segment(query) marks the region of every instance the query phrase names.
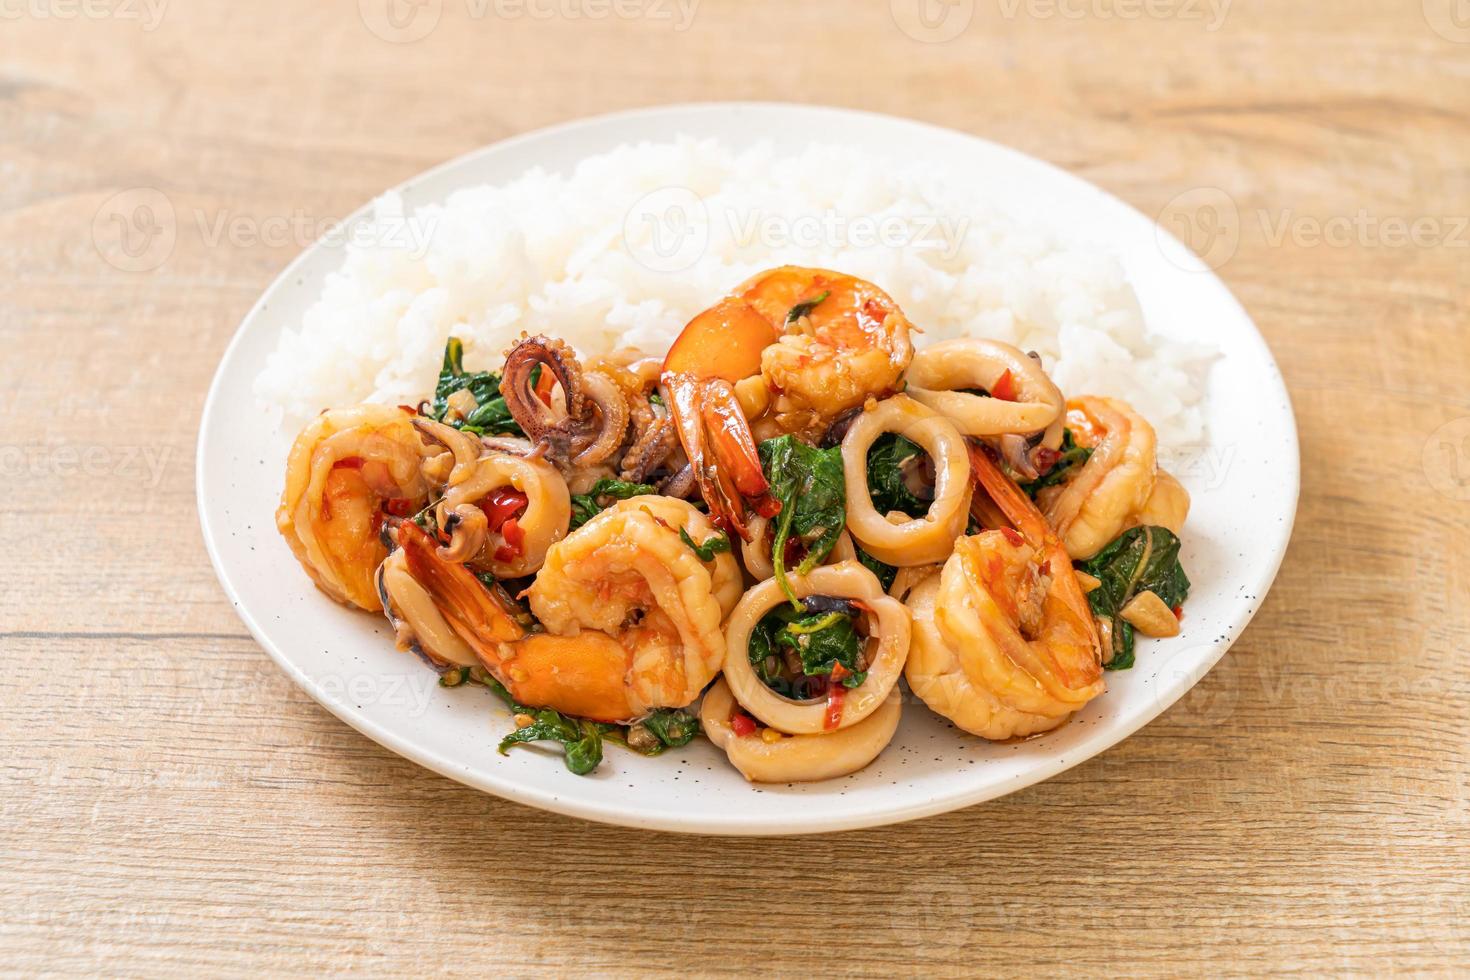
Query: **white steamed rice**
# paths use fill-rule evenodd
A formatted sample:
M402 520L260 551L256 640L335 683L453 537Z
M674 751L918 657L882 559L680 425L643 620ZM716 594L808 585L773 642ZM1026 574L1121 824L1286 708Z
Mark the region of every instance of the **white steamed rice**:
M495 368L522 330L562 338L586 354L627 346L661 354L690 318L761 269L787 263L830 268L868 279L891 294L921 331L917 344L971 334L994 337L1037 352L1065 393L1114 395L1128 400L1156 425L1164 445L1183 446L1203 439L1204 378L1212 352L1148 336L1134 293L1115 258L1019 224L965 182L923 163L858 159L846 148L818 145L786 157L764 144L738 153L716 142L688 140L624 147L583 161L569 177L535 170L506 185L465 188L444 203L407 215L393 193L375 202L373 220L354 232L343 263L297 330L287 330L256 384L257 395L294 425L324 409L367 401L410 404L432 391L447 337L462 337L469 369Z

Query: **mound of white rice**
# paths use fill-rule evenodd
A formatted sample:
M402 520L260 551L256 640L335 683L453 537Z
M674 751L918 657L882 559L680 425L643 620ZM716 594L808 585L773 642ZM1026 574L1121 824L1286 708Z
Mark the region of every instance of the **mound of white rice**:
M286 331L256 385L257 394L292 426L326 408L368 401L410 404L431 392L448 336L464 338L469 369L494 368L522 331L547 333L589 354L630 346L661 354L687 321L756 271L787 263L835 269L870 280L889 292L922 331L917 344L971 334L995 337L1038 352L1064 392L1123 396L1154 422L1165 445L1199 442L1208 351L1149 338L1133 291L1115 259L1013 221L975 188L926 164L858 159L846 148L816 145L797 155L780 156L767 144L738 153L712 140L626 146L583 161L569 177L534 170L506 185L465 188L440 205L406 215L396 194L375 202L373 220L353 231L344 262L298 329Z

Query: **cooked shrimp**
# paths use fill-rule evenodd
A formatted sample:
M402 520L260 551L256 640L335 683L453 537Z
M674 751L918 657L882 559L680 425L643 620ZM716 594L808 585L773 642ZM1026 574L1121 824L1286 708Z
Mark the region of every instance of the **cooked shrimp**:
M385 516L406 517L426 505L431 486L421 467L440 451L427 448L404 409L372 404L326 412L314 419L297 437L288 458L285 488L276 515L276 526L317 586L336 601L374 612L381 609L373 574L389 552L380 535Z
M848 276L816 269L784 267L751 279L737 294L783 333L778 342L761 352L761 375L775 398L771 409L783 431L817 435L840 413L895 391L914 354L910 333L911 324L889 296L873 284Z
M966 528L972 487L966 441L948 420L906 395L897 395L860 414L852 423L842 441L848 529L863 549L880 561L896 566L913 566L943 561L952 552L954 541ZM875 441L887 431L899 434L922 446L934 464L936 478L934 499L926 515L879 515L873 506L867 479L867 455Z
M912 356L909 322L888 295L868 282L825 270L783 267L757 276L738 287L732 295L691 321L671 348L664 364L663 382L683 446L716 523L747 539L746 502L763 516L773 516L777 509L760 466L750 423L736 389L740 383L759 376L764 384L745 392L748 405L770 407L766 419L777 432L817 434L838 414L895 390Z
M769 726L791 735L830 733L856 724L878 709L896 684L909 652L910 622L902 604L886 595L874 574L855 560L818 568L805 576L793 575L788 579L797 597L826 596L853 600L864 612L869 631L865 659L868 678L854 689L831 683L824 698L796 701L776 693L756 675L749 658L749 640L756 626L765 615L789 599L773 578L750 588L733 611L726 626L727 653L724 664L725 679L741 706Z
M715 533L709 521L689 504L664 498L634 497L603 512L550 549L547 561L528 593L531 607L546 632L531 632L511 607L463 566L443 560L429 536L411 522L401 525L398 536L409 575L432 599L435 610L462 644L521 702L611 723L641 718L655 708L688 706L720 669L726 651L720 621L739 598L739 567L728 552L704 563L680 538L681 527L698 543ZM421 641L424 634L406 606L399 608ZM423 652L443 662L453 662L454 650Z
M549 547L564 537L570 522L570 496L566 481L555 467L540 457L487 449L477 437L422 417L414 423L427 436L448 448L456 460L435 513L440 528L450 535L450 543L439 551L446 561L470 564L493 573L498 578L516 578L532 574L543 565Z
M906 601L913 625L910 656L905 669L905 676L912 691L935 711L969 733L992 740L1027 736L1052 729L1064 720L1072 710L1058 702L1042 712L1024 712L1012 707L990 691L983 680L973 680L965 668L969 665L980 675L979 651L965 647L956 634L941 629L938 618L942 575L935 574L911 590Z
M934 710L966 730L988 738L1004 738L1050 729L1105 690L1096 624L1064 548L1027 496L978 448L972 455L977 477L1000 509L1015 526L961 538L939 576L918 586L908 600L915 619L916 645L905 673L911 688Z
M1167 472L1160 469L1152 492L1142 508L1132 519L1132 524L1164 527L1177 535L1181 534L1191 506L1190 494L1177 479Z
M851 774L867 766L888 746L896 732L902 712L900 688L893 687L877 709L860 722L839 731L813 735L790 735L768 728L763 731L747 719L743 734L736 731L732 722L742 713L724 679L717 680L701 703L700 718L703 730L713 744L725 751L732 764L751 782L780 783L823 780Z
M1091 457L1067 483L1043 491L1037 496L1049 523L1057 530L1073 559L1089 559L1118 537L1144 511L1154 490L1157 472L1155 429L1125 403L1115 399L1087 396L1069 401L1067 424L1079 444L1094 449Z

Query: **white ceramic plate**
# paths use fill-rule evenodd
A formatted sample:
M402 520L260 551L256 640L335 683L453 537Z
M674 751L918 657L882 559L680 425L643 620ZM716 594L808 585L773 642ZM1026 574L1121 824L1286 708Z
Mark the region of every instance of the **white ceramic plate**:
M1210 443L1180 475L1195 498L1183 556L1194 586L1180 638L1143 643L1134 670L1108 674L1109 691L1056 733L1020 744L991 744L962 735L918 704L908 703L898 737L874 765L852 777L810 785L752 787L705 740L657 759L644 759L610 746L605 765L590 777L572 776L552 753L521 749L504 758L494 748L509 724L506 711L482 688L443 689L415 657L396 652L384 621L339 607L312 588L272 525L289 441L257 406L250 387L284 327L296 325L341 260L341 250L316 246L306 251L273 283L239 328L218 369L204 410L198 448L197 492L204 539L221 581L251 633L291 677L333 713L382 745L450 778L525 804L598 821L674 831L753 835L832 831L908 820L986 801L1053 776L1121 741L1164 711L1204 676L1250 621L1275 577L1287 545L1297 505L1299 460L1293 413L1276 364L1247 315L1220 281L1190 252L1141 214L1088 183L1020 153L970 136L905 120L843 110L787 105L715 104L645 110L572 123L505 141L434 169L399 188L409 209L441 201L460 187L512 179L534 165L557 171L624 142L692 135L742 145L756 133L794 151L809 142L901 146L1002 189L1009 204L1069 222L1081 236L1111 244L1127 269L1152 331L1184 339L1203 339L1220 348L1208 408Z

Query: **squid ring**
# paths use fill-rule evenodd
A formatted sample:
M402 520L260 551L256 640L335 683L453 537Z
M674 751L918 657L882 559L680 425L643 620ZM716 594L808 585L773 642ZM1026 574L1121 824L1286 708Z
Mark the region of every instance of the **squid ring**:
M791 735L824 734L854 726L877 710L896 685L908 654L911 626L904 605L886 595L874 574L855 560L815 569L807 576L791 576L789 582L799 599L816 594L856 600L870 613L868 676L859 687L843 690L842 700L835 708L826 698L798 701L779 696L756 675L750 663L748 648L752 631L767 613L788 600L775 579L764 581L746 592L725 623L727 650L724 667L724 678L743 707L770 727Z
M380 566L377 573L377 585L382 604L397 632L400 648L413 642L423 655L442 665L477 666L480 662L473 650L458 636L437 608L431 594L408 573L405 553L400 549L393 552Z
M848 529L865 551L880 561L900 568L944 561L952 552L954 542L966 529L973 483L966 441L953 424L932 409L904 395L896 395L856 418L842 441ZM898 522L878 513L872 505L867 476L867 455L874 442L884 433L895 432L922 446L934 464L936 476L935 498L927 515Z
M909 395L947 418L966 436L992 437L1010 434L1029 435L1055 427L1058 444L1062 433L1058 423L1065 411L1064 397L1036 360L1011 345L988 339L964 338L938 343L916 354L908 370ZM1012 376L1016 398L984 397L962 390L978 388L994 390L1008 372Z
M730 723L735 700L726 681L720 678L704 697L700 711L701 725L708 738L726 753L731 763L751 782L774 783L816 781L843 776L859 771L873 761L893 739L901 717L901 697L898 687L892 688L876 710L861 722L839 731L825 734L785 736L771 743L759 737L736 735Z

